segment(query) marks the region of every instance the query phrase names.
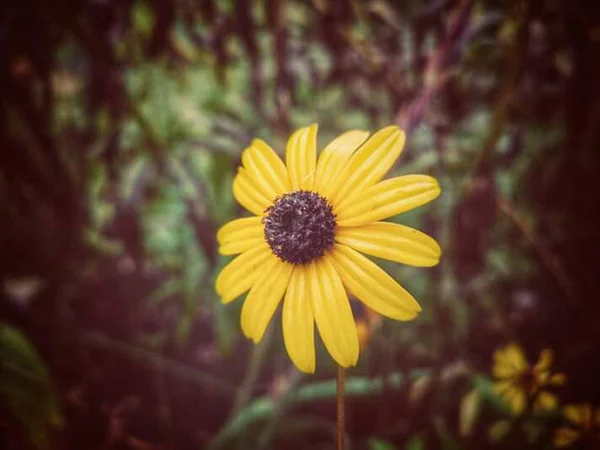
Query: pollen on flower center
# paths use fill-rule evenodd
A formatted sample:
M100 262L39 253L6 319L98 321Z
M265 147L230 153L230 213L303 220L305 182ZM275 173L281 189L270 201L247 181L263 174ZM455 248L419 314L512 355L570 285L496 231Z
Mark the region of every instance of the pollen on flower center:
M325 198L311 191L299 190L279 196L266 211L267 215L263 218L265 239L275 255L286 262L294 264L306 264L322 256L334 244L334 235L336 224L332 208Z

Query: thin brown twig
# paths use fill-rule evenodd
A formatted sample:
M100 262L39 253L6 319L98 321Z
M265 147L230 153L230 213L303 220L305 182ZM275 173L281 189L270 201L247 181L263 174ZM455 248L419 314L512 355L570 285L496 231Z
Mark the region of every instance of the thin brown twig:
M532 229L514 209L510 202L506 198L498 197L497 200L498 207L513 223L535 250L544 264L555 278L562 289L569 299L574 300L576 297L574 293L573 285L559 259L548 247L538 234Z
M435 51L431 53L425 66L423 87L418 95L404 108L400 109L396 115L394 122L404 129L408 134L420 123L431 100L444 86L449 79L447 68L450 53L469 25L473 3L471 0L462 0L456 10L453 19L449 25L446 35L446 39L443 40Z

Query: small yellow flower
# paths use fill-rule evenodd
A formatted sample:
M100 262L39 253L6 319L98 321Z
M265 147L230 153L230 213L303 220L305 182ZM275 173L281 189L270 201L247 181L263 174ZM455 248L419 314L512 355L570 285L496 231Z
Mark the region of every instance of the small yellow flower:
M549 386L559 386L565 383L566 379L565 374L550 374L550 367L552 363L552 351L548 349L543 350L537 363L532 368L525 357L523 350L516 344L512 343L505 347L497 350L494 355L493 375L500 380L494 383L494 391L508 403L514 413L521 414L529 401L534 400L533 410L554 410L558 404L558 400L555 395L542 389Z
M403 149L405 136L397 127L391 126L378 131L370 137L368 132L355 130L341 135L324 148L317 161L317 125L297 130L289 139L286 150L286 166L264 141L256 139L242 153L242 164L233 182L233 192L236 200L255 216L233 220L222 227L217 234L221 255L240 254L221 271L216 282L216 289L224 304L249 291L240 314L243 333L256 343L260 341L276 309L283 297L282 326L285 345L290 358L301 371L312 373L315 369L314 327L315 322L326 349L341 367L356 365L359 353L359 340L346 289L376 313L399 320L413 320L421 309L417 301L390 276L359 252L415 266L432 266L438 263L442 251L434 239L414 229L381 220L420 206L438 197L440 189L436 179L423 175L408 175L380 181L391 168Z
M592 448L600 448L600 409L594 409L590 403L584 404L568 405L564 408L563 413L566 419L570 422L570 426L561 427L556 430L554 438L554 443L556 447L567 447L580 440L588 444Z

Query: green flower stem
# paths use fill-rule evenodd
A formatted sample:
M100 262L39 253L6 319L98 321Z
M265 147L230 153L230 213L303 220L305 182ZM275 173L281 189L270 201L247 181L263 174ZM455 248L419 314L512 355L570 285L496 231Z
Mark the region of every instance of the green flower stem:
M259 376L267 356L272 342L274 333L273 331L274 327L268 327L262 341L257 345L252 347L251 355L248 364L246 375L237 393L232 413L232 418L240 411L246 407L252 395L254 385Z
M336 401L337 407L337 420L336 424L337 434L337 450L345 450L345 415L344 406L345 384L345 369L338 365L337 372Z

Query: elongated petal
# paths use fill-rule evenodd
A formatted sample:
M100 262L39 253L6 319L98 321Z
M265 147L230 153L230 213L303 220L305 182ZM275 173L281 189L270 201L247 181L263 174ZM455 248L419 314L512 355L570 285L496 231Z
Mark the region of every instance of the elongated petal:
M241 253L259 244L264 241L264 226L261 222L261 217L245 217L247 218L236 219L229 222L219 229L217 233L217 239L220 244L219 250L220 254L229 255Z
M225 243L219 246L219 253L222 255L234 255L242 253L266 241L263 236L258 238L253 238L233 241Z
M253 340L254 343L258 343L262 338L267 327L275 311L287 288L291 274L294 267L275 258L271 264L265 264L262 268L257 270L261 276L251 289L243 304L241 315L241 324L242 330L247 337Z
M328 144L319 155L316 171L315 186L315 190L324 197L329 198L331 189L340 172L352 155L369 136L368 131L356 130L352 130L341 135Z
M588 423L592 424L591 423L592 415L592 408L590 404L570 404L565 407L563 411L565 417L572 423L576 425L582 426Z
M334 206L348 198L349 202L357 194L381 180L394 163L402 151L405 140L405 133L395 126L390 126L380 130L370 137L350 158L333 182L329 197Z
M552 364L553 357L553 353L551 349L544 349L541 353L538 361L534 367L534 370L538 373L547 372L550 368Z
M513 382L512 381L504 380L500 380L502 381L494 382L492 388L494 393L495 393L500 396L504 396L513 386Z
M226 266L221 271L216 281L216 291L222 298L222 303L228 303L251 288L263 271L264 264L270 259L277 260L277 257L273 255L267 243L263 242L257 246L246 251L234 259Z
M565 384L567 380L566 375L562 373L557 373L553 375L552 375L549 380L549 384L553 386L561 386Z
M336 362L343 367L348 367L356 364L359 354L359 342L355 322L345 290L339 277L328 257L326 256L307 266L307 284L315 321L321 337L326 348Z
M262 216L264 212L272 203L268 197L260 190L260 187L251 175L243 167L239 167L233 182L233 190L234 196L238 202L249 211L258 216Z
M551 411L557 408L558 404L558 400L557 396L547 391L544 391L539 393L535 401L534 406L534 410L539 411Z
M505 357L507 362L516 370L520 372L524 371L529 369L529 365L525 356L525 354L521 346L517 344L513 343L508 345L505 349Z
M286 149L286 162L290 182L292 190L304 189L305 190L312 190L314 187L314 181L316 166L316 158L317 146L316 139L318 126L315 124L298 130L292 134L288 141Z
M336 240L361 252L382 258L414 266L427 267L437 265L442 251L436 241L424 233L409 227L392 223L376 222L371 224L352 228L339 227L336 232Z
M514 413L518 415L522 414L525 409L526 403L526 395L524 391L520 389L513 388L512 397L509 401L510 406Z
M437 182L434 178L424 175L409 175L385 180L367 188L359 195L355 196L351 202L343 202L334 209L338 226L345 227L353 227L371 223L408 211L431 201L439 195L441 191Z
M221 244L244 239L255 238L264 236L264 226L261 221L261 217L247 217L233 220L227 223L220 228L217 233L217 241Z
M513 378L517 377L528 368L527 362L521 349L517 344L511 344L503 348L497 350L494 354L494 364L492 370L493 375L497 378Z
M248 148L246 148L242 154L242 162L247 171L260 183L261 190L271 202L277 197L290 190L290 185L287 171L284 164L276 153L263 141L259 139L255 139Z
M373 262L351 248L337 243L331 253L331 259L344 284L348 290L370 308L382 315L398 320L413 320L421 309L416 300L390 276Z
M554 437L554 445L557 447L567 447L572 445L576 441L580 438L581 432L580 430L577 430L570 427L561 427L556 430Z
M282 316L282 324L285 346L288 354L293 362L300 371L307 373L314 373L316 364L314 336L314 319L306 283L306 269L302 266L296 266L291 277L284 301Z

